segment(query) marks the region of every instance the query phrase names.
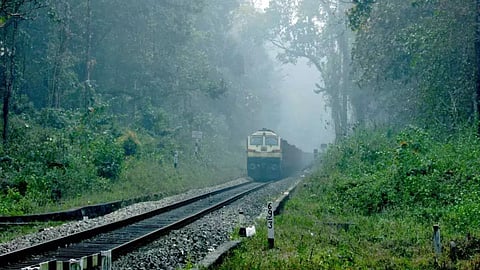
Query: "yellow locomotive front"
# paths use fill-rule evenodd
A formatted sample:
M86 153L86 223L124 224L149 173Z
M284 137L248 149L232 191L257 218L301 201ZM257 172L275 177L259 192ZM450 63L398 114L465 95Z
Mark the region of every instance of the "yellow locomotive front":
M266 181L280 179L282 175L282 162L281 139L274 131L263 128L263 129L255 132L247 137L247 168L248 176L257 181Z

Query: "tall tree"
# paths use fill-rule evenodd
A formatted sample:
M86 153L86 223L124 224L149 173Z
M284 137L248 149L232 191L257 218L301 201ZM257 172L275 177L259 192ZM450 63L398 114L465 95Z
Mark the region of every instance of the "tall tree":
M52 3L50 11L50 19L45 21L45 30L49 29L46 35L49 37L45 60L43 64L49 67L47 75L48 79L48 102L47 106L57 109L69 107L66 102L66 96L70 93L79 91L81 90L74 90L72 86L78 85L78 77L73 75L72 66L75 65L74 55L71 50L70 44L72 37L71 22L72 14L71 5L68 1ZM40 44L41 40L35 40Z
M272 26L270 41L284 51L277 56L284 62L295 63L297 58L306 58L319 72L322 79L317 85L316 93L323 93L330 102L331 112L335 127L336 138L341 139L347 134L349 113L348 97L352 90L350 71L350 41L348 29L344 23L344 13L348 6L342 1L332 1L324 0L320 1L308 0L299 1L293 0L284 1L272 0L267 11L267 15Z
M93 88L92 84L91 77L92 70L95 64L95 60L91 58L92 50L92 28L91 30L92 22L91 0L86 0L85 14L85 18L84 51L85 51L84 56L85 57L84 64L85 68L84 73L85 78L84 81L84 94L83 92L84 99L83 104L85 111L91 106L91 101Z
M477 133L480 137L480 0L476 0L476 14L475 43L476 75L476 111L477 117L476 115L477 127Z
M210 12L214 12L215 14L201 16L200 20L205 29L216 29L208 31L211 35L206 36L209 40L204 45L211 61L222 75L228 88L227 92L214 101L214 106L225 118L228 128L229 136L233 144L242 139L251 131L257 129L264 124L266 118L271 123L277 122L278 108L278 102L273 78L274 72L273 64L267 52L262 39L257 32L262 24L261 15L249 4L238 5L237 1L231 1L217 0L218 4L213 1L209 2ZM217 27L221 24L225 27Z

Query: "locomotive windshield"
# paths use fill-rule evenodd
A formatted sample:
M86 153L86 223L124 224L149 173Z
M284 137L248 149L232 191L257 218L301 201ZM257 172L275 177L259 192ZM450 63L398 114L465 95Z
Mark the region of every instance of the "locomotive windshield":
M258 136L259 135L255 136L251 136L250 140L250 144L253 145L261 145L259 146L263 145L263 136Z
M266 136L265 139L265 144L269 146L274 146L278 145L278 140L277 136Z

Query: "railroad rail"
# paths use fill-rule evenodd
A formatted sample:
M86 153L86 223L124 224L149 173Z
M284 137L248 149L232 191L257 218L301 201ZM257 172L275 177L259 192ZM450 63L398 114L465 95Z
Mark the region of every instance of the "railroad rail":
M0 226L19 225L28 225L29 223L55 221L62 221L81 220L85 218L85 217L92 218L105 215L119 209L136 203L148 201L158 200L162 198L162 194L152 194L150 195L143 196L130 199L120 200L110 202L91 205L60 211L46 213L14 216L0 216Z
M263 187L267 183L248 182L239 185L222 189L163 207L156 210L134 216L127 219L105 225L33 246L0 255L0 269L43 269L47 270L58 269L111 269L111 262L123 255L139 247L155 240L160 236L186 225L213 211Z

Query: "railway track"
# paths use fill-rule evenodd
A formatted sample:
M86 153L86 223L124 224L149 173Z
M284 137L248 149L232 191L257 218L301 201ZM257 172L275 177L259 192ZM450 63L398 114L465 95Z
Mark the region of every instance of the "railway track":
M111 263L120 256L152 241L172 230L182 227L209 213L242 197L247 194L263 187L265 183L248 182L243 184L209 193L183 201L143 214L138 215L118 222L112 223L85 231L60 238L30 247L0 255L0 269L101 269L110 269Z

